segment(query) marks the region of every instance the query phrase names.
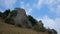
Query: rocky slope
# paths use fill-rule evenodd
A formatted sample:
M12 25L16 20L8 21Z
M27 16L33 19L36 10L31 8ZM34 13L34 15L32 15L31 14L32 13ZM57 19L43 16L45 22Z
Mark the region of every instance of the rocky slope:
M0 18L0 34L49 34L46 32L37 32L31 29L22 28L16 27L13 25L9 25L11 24L4 23L3 19Z

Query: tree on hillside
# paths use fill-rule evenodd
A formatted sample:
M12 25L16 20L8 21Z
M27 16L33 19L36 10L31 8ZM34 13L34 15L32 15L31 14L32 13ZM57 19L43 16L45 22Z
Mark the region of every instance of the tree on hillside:
M57 34L57 31L54 29L52 29L48 28L47 30L49 34Z
M15 23L14 24L14 19L11 17L15 17L17 15L17 11L15 10L10 11L12 12L8 12L9 10L5 12L4 13L7 17L9 13L9 17L5 19L5 23L6 23L14 25ZM5 17L5 16L4 15L4 17Z
M40 31L44 32L46 29L44 26L43 22L42 21L41 19L38 23L38 25L40 29Z
M6 10L5 9L5 13L4 11L2 17L5 19L9 14L10 13L10 9Z
M37 20L35 19L30 15L28 15L28 18L31 22L32 26L37 25Z
M55 29L51 29L53 34L57 34L57 31Z
M2 12L0 12L0 17L2 17Z
M38 23L39 27L41 28L45 27L42 25L44 25L41 19Z
M17 15L17 11L16 10L12 10L10 13L10 17L15 17Z

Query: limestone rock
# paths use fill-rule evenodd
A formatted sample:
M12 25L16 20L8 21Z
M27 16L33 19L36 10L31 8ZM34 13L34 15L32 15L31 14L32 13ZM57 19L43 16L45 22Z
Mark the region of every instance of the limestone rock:
M20 8L16 8L15 10L17 11L17 15L13 18L15 23L15 25L19 24L23 27L32 27L31 23L28 18L24 9Z

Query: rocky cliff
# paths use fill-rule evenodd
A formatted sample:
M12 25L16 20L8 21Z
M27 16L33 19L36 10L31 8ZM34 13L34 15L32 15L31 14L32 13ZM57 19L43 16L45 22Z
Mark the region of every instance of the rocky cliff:
M28 18L24 9L20 8L16 8L15 10L17 11L17 15L13 18L14 20L15 25L19 24L20 25L23 27L32 27L31 23L28 19Z

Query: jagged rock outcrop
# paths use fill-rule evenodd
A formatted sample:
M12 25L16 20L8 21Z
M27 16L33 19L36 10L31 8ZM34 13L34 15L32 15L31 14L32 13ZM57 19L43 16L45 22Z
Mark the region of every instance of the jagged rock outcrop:
M43 24L41 20L39 20L38 25L39 27L43 27Z
M20 25L23 27L32 27L31 23L28 18L24 9L20 8L16 8L15 10L17 11L17 15L14 17L13 17L15 25L19 24Z

